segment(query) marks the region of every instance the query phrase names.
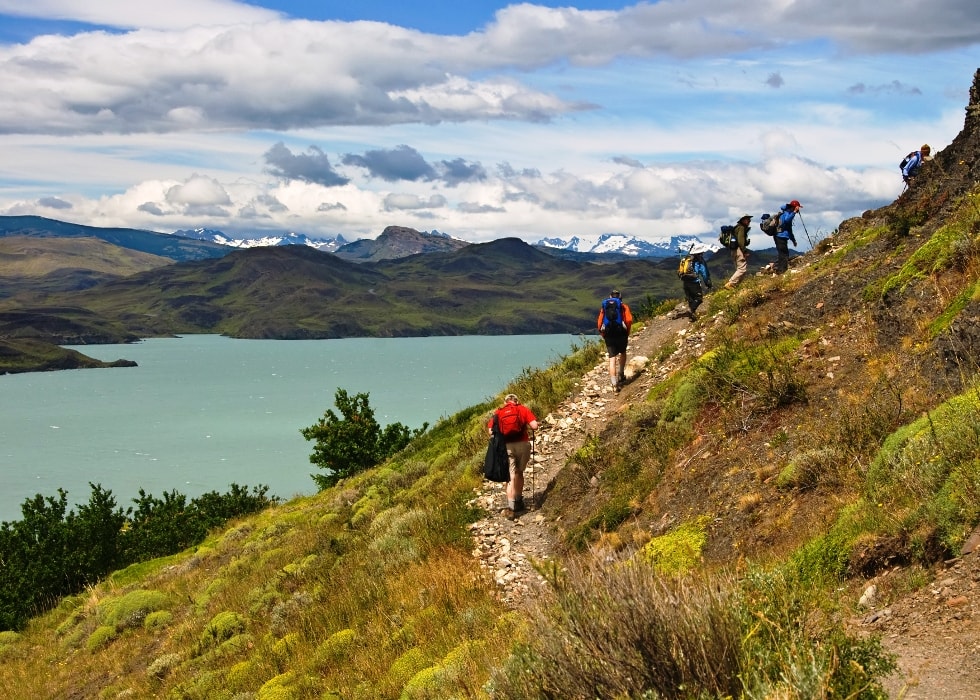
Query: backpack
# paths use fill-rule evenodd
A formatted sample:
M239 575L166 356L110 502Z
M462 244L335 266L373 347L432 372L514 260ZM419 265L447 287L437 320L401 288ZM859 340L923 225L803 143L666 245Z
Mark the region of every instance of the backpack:
M722 225L720 230L719 241L724 247L734 249L738 247L737 239L734 235L735 227L730 225Z
M622 305L621 300L615 297L609 297L603 301L602 305L603 315L603 330L606 330L610 324L618 325L625 328L625 324L623 320Z
M915 157L917 152L913 151L908 154L900 163L899 166L900 170L904 172L904 170L911 160Z
M510 478L509 459L505 440L501 434L499 428L498 417L494 416L493 429L484 462L484 475L487 480L495 482L509 482Z
M696 279L697 277L694 266L694 260L692 256L688 255L681 258L678 269L678 276L682 279Z
M498 422L500 432L506 441L513 441L519 439L523 436L524 423L521 418L518 405L509 403L497 410L495 418Z
M779 215L775 215L763 214L759 225L761 230L768 236L773 236L780 231L779 222Z

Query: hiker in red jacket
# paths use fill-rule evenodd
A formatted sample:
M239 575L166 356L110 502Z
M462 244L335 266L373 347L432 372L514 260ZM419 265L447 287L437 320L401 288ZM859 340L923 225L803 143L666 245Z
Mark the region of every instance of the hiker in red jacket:
M488 430L492 433L494 418L496 418L501 433L505 438L509 461L510 479L506 486L507 505L502 513L509 519L514 520L519 512L525 511L525 504L523 499L524 471L531 454L530 436L528 431L537 431L538 423L532 411L520 402L515 394L511 393L506 396L504 405L495 411L488 424Z

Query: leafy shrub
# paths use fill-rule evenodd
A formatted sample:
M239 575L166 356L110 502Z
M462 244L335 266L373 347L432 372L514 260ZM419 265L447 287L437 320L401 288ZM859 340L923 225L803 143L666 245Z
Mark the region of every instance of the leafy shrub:
M711 520L708 516L702 517L683 524L666 534L652 539L644 545L638 554L639 558L651 565L659 572L666 574L684 573L693 569L698 563L707 538L707 526Z
M245 631L245 621L238 613L231 611L225 611L217 614L207 624L200 637L200 648L206 648L213 647L230 638Z
M369 394L361 393L351 396L343 388L338 388L335 394L335 403L343 418L339 417L329 408L317 423L300 431L306 440L316 441L309 462L330 473L311 475L320 489L326 489L343 479L380 463L405 447L414 439L423 434L428 427L427 423L414 431L400 423L389 424L383 430L374 417L374 412L369 403Z
M100 604L100 616L104 624L112 626L119 630L143 626L148 614L168 608L170 601L166 594L158 591L148 590L137 590L130 592L119 598L109 599Z
M173 615L171 612L164 610L149 613L143 623L144 629L149 631L151 630L162 629L170 625L173 619Z
M88 637L86 643L86 647L88 651L93 652L97 651L108 645L118 637L118 632L114 626L107 625L103 625L96 628Z

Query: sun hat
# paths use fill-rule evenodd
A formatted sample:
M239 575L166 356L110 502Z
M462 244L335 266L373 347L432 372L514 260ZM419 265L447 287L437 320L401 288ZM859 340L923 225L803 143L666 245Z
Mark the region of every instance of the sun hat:
M752 217L752 215L747 214L743 214L738 220L740 221L744 219L751 219Z
M512 393L510 393L505 396L505 403L509 402L518 403L519 403L519 401L517 395Z

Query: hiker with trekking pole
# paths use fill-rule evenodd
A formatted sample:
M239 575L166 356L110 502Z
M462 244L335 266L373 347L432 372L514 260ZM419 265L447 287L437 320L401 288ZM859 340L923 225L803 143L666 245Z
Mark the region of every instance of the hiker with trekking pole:
M777 258L773 270L777 274L782 274L788 269L789 257L788 245L790 241L795 248L797 244L793 231L793 220L803 207L798 200L793 200L781 207L781 212L778 216L778 228L773 238L777 253Z
M488 423L488 429L492 434L495 420L498 429L506 444L510 471L510 478L506 486L507 503L501 514L513 521L526 509L523 497L524 475L525 469L533 453L532 440L533 431L538 430L538 423L532 411L520 402L516 394L510 393L505 396L504 405L496 410Z

